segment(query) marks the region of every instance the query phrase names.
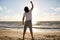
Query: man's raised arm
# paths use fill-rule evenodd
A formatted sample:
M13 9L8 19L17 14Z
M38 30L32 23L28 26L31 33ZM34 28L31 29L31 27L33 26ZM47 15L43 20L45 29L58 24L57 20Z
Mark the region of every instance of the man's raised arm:
M31 0L30 2L32 6L31 10L33 10L34 6Z

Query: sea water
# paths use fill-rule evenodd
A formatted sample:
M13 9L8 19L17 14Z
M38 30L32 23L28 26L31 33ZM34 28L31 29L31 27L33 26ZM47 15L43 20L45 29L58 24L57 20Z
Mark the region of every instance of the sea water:
M0 25L0 29L7 29L15 31L23 31L24 29L24 25L18 24L20 23L12 22L4 22L2 23L1 21ZM31 26L34 28L32 28L33 32L41 32L54 31L60 31L59 27L60 28L57 24L57 26L55 25L50 26L46 26L38 25L40 26L36 25ZM29 28L27 28L27 32L29 32ZM55 28L55 29L54 30L54 28Z

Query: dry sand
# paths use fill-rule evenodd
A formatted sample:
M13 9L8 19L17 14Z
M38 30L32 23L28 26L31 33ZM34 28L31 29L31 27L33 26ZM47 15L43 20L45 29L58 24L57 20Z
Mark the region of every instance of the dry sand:
M0 40L22 40L23 32L24 31L19 30L21 31L14 31L7 29L0 29ZM37 40L60 40L60 32L58 31L56 32L36 32L32 33L34 34L34 39ZM26 32L25 39L26 40L31 40L31 37L29 32Z

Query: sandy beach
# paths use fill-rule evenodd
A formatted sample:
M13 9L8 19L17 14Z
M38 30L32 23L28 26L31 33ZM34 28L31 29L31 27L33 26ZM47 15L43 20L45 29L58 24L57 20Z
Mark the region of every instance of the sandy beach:
M0 40L22 40L23 32L24 31L18 30L20 31L15 31L8 29L0 29ZM36 32L32 33L34 34L34 39L37 40L60 40L60 32L58 31L54 32ZM25 39L26 40L31 40L31 37L29 32L26 32Z

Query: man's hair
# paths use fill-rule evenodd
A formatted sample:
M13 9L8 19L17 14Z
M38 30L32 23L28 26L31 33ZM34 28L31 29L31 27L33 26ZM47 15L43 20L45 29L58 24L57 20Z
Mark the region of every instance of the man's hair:
M29 12L29 8L26 6L24 9L25 12Z

